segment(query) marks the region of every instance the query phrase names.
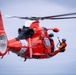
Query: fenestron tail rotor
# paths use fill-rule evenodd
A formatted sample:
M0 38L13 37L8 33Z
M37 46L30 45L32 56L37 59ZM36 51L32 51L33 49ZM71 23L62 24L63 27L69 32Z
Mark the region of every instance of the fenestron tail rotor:
M40 17L25 17L13 16L5 16L3 17L12 18L24 19L29 20L56 20L60 19L58 20L63 19L75 19L76 18L75 14L76 16L76 13L66 13L68 14L63 14L50 16Z

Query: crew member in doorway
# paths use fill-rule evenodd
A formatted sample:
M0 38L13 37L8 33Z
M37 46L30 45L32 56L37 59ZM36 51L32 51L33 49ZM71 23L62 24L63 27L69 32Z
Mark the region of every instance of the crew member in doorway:
M66 49L67 44L66 43L66 39L62 39L62 41L61 43L59 39L59 41L60 45L58 49L58 51L57 49L54 53L50 54L51 57L59 53L60 52L64 52Z
M51 46L51 52L53 53L55 48L54 45L54 41L52 37L54 37L54 35L55 34L51 33L49 35Z

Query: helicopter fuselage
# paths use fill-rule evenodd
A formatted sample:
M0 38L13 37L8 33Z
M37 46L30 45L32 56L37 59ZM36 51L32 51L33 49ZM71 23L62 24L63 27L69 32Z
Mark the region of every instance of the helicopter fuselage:
M25 58L25 60L28 59L33 59L33 58L37 59L50 58L49 54L52 52L51 47L52 47L51 44L48 32L48 30L51 30L55 32L59 32L59 29L57 28L47 28L39 26L39 22L38 19L34 20L35 21L31 21L29 20L26 24L25 22L25 27L21 28L23 29L18 29L18 33L19 33L17 37L13 38L15 39L8 40L6 33L4 29L4 25L3 24L1 12L0 13L0 56L4 57L6 54L6 53L10 51L16 54L21 57ZM26 26L30 25L29 26L29 27Z
M13 39L8 41L9 45L8 43L9 51L11 51L15 53L19 56L23 57L24 58L37 58L35 59L42 58L49 58L48 54L51 53L51 46L49 38L47 31L47 29L43 27L36 27L38 28L33 28L34 32L33 36L25 39L21 39L17 40L18 39ZM29 33L28 35L30 35Z

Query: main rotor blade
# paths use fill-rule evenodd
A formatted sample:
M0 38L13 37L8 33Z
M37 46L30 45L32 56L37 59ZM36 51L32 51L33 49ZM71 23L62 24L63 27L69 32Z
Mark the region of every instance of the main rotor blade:
M6 16L4 17L11 18L16 18L20 19L33 20L43 20L48 19L52 20L61 19L75 19L76 17L72 17L73 16L71 15L76 15L76 13L69 13L67 14L55 15L51 16L39 17L25 17L13 16ZM71 17L64 17L66 16L71 16Z
M6 15L3 17L9 18L13 18L24 19L28 19L28 17L24 17L14 16L10 16Z
M69 13L67 14L63 14L50 16L41 17L42 19L49 18L58 17L69 16L76 15L76 13Z
M47 19L55 20L62 19L76 19L76 17L62 17L60 18L44 18Z
M5 16L3 17L12 18L16 18L21 19L32 20L40 20L40 17L25 17L13 16Z

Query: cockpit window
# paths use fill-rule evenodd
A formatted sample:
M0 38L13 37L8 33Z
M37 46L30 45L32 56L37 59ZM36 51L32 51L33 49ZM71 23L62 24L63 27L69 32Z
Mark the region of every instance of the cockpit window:
M34 30L29 28L30 27L26 27L22 29L21 29L17 38L15 39L19 40L22 39L31 38L33 36L34 32Z
M47 30L47 29L43 27L43 29L42 33L45 34L46 34Z

